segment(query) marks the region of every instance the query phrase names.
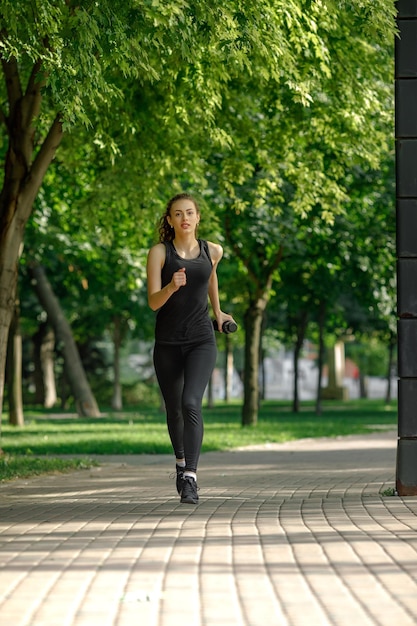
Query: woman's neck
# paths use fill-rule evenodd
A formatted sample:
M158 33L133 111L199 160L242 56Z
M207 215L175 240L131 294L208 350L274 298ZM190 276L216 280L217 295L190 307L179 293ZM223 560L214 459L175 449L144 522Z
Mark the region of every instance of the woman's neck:
M176 235L172 242L178 255L183 258L195 258L199 253L199 244L197 240L193 234L191 237L179 237Z

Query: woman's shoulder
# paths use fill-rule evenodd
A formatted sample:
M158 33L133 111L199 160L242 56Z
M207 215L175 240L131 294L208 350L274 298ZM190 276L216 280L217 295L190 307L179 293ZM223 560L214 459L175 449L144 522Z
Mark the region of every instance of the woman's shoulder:
M151 247L148 253L149 258L154 259L156 259L165 260L166 256L166 248L165 243L161 242Z
M165 244L164 242L160 242L156 244L149 249L149 252L164 252L166 248Z
M207 243L212 261L216 263L219 262L222 257L223 253L223 249L221 245L210 241L205 242Z

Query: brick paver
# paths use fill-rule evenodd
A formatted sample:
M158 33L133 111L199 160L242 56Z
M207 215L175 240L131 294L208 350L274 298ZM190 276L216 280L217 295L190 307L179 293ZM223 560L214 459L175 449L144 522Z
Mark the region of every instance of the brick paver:
M176 493L171 458L164 456L105 458L101 468L4 484L0 487L0 622L2 626L207 626L373 626L414 625L417 621L417 499L381 495L381 491L394 487L396 444L394 432L330 440L309 440L222 453L203 453L199 470L200 505L181 505Z

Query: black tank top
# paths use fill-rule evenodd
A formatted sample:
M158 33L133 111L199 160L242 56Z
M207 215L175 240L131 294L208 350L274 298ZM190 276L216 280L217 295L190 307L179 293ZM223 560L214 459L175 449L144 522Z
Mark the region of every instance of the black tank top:
M172 295L158 311L156 319L155 338L157 343L172 344L187 344L214 340L214 332L212 323L209 316L208 303L208 283L213 267L207 242L199 239L200 253L198 257L193 259L184 259L178 255L172 242L164 242L166 250L166 259L161 272L162 289L171 281L173 273L184 267L186 271L187 283Z

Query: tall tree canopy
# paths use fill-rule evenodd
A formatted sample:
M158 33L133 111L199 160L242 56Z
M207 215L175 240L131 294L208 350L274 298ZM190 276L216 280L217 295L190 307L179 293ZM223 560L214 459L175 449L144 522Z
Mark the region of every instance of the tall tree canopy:
M83 136L90 149L85 150L105 171L107 162L116 162L120 169L146 181L148 168L153 178L140 190L124 177L124 188L136 189L138 207L149 206L149 191L169 179L178 185L199 175L202 183L207 167L206 158L218 150L224 174L216 188L243 206L236 189L261 168L263 183L253 192L263 200L264 191L282 196L282 184L292 185L291 207L305 212L328 196L323 206L324 218L335 209L331 199L339 194L342 163L337 162L342 136L346 137L345 155L373 157L375 141L362 130L381 116L384 108L382 64L386 62L386 36L393 34L394 4L391 0L377 2L361 0L241 0L198 2L183 0L100 0L33 0L26 2L3 0L0 21L0 54L2 67L0 124L0 150L4 163L0 194L0 401L1 410L7 335L14 306L17 268L25 227L46 172L67 132L84 127ZM242 140L232 118L237 121L243 106L244 119L250 117L249 143L239 156ZM119 155L140 167L126 167ZM270 165L266 157L276 152ZM349 140L357 134L361 142ZM254 103L246 94L254 94Z
M34 0L27 2L4 0L0 20L0 51L3 74L1 86L1 152L5 158L0 200L0 409L2 401L7 335L14 306L18 259L25 226L46 172L66 131L76 124L82 123L91 129L89 141L109 146L117 153L117 139L125 133L137 132L129 116L135 102L129 102L126 115L122 106L125 88L135 82L139 96L148 84L164 84L167 92L161 92L179 121L210 126L212 112L219 104L220 87L229 80L230 70L248 70L248 50L253 49L265 62L265 72L278 72L278 58L284 56L290 61L291 50L281 33L276 8L268 3L232 2L189 3L183 0L155 0L145 3L134 0L104 0L99 3L88 0ZM193 98L191 107L186 98L178 99L182 92L198 94L199 98Z

